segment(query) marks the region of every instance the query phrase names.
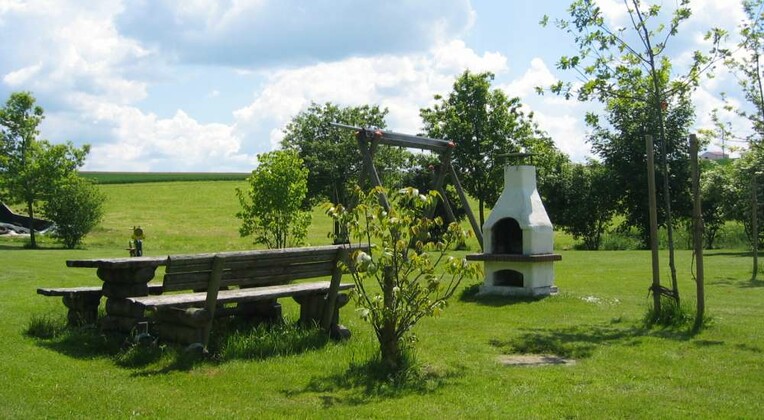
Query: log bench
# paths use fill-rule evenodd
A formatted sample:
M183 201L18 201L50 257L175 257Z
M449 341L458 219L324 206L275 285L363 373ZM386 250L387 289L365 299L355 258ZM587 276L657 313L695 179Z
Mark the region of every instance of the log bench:
M300 304L300 323L305 324L317 324L336 338L349 336L349 332L339 324L339 308L349 301L346 295L338 292L354 288L353 284L340 284L342 272L338 262L347 258L352 248L344 245L173 256L168 257L162 285L163 295L127 297L122 300L125 309L111 308L113 312L128 312L138 320L147 319L159 337L186 344L201 343L206 349L213 320L217 316L234 314L255 320L275 321L281 319L281 306L276 300L285 297L291 297ZM330 281L288 284L292 281L330 276ZM148 311L152 316L144 318Z
M78 326L95 323L98 315L98 309L103 292L102 286L84 286L80 287L60 288L38 288L37 293L41 295L62 297L63 302L68 310L67 317L69 325ZM148 284L148 292L153 295L162 293L162 284Z

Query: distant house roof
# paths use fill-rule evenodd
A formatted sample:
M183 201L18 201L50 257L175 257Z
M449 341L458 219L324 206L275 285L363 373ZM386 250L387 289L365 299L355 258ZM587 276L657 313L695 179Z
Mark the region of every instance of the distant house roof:
M706 151L700 155L700 158L708 160L717 160L729 158L729 155L723 153L719 151Z

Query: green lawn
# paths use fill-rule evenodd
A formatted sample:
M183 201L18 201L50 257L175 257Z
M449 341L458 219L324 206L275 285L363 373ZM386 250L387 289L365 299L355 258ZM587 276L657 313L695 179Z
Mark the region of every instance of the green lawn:
M65 268L65 259L124 255L132 225L142 225L147 235L144 246L147 255L251 248L250 240L239 238L235 187L245 185L243 180L101 185L109 198L105 222L86 240L85 249L63 251L44 239L47 250L24 250L20 241L0 239L1 355L0 418L78 417L97 418L149 417L326 418L535 418L690 417L757 418L764 408L764 283L749 282L750 258L737 249L706 253L707 306L711 321L708 328L695 337L676 330L644 329L640 321L649 302L647 291L650 281L649 251L560 251L564 260L556 265L556 281L561 294L540 300L480 299L473 296L474 285L465 284L441 318L423 320L417 327L417 358L426 377L416 384L399 390L368 379L362 365L374 355L375 344L370 328L354 313L352 304L342 310L341 319L354 333L350 340L342 343L324 342L291 355L257 357L227 356L189 366L179 362L174 347L163 348L162 357L143 363L130 360L130 350L108 350L97 334L68 335L66 340L31 337L24 333L32 318L64 316L65 310L59 299L35 295L36 287L100 284L91 270ZM512 367L499 365L497 357L518 352L559 354L577 360L572 366ZM684 300L694 300L690 251L679 251L677 264ZM309 240L312 245L325 244L330 221L316 210ZM294 320L297 306L284 299L285 313Z

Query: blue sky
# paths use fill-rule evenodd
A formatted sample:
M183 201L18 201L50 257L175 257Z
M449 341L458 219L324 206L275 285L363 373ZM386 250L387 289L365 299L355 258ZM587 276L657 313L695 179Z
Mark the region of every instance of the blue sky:
M465 70L495 72L494 86L520 98L562 150L579 162L590 156L583 119L585 111L600 109L598 104L583 104L548 95L538 97L532 87L574 77L554 68L558 57L576 52L571 38L551 25L543 29L538 23L543 15L564 18L569 0L528 1L468 0L313 0L187 0L182 2L158 0L102 0L96 3L70 0L0 0L0 99L19 89L31 91L47 112L41 135L55 142L67 140L93 146L85 169L123 171L249 171L256 166L256 155L277 148L286 122L312 102L330 101L344 105L377 104L389 108L388 128L399 132L417 133L421 126L417 110L432 104L432 95L449 93L455 76ZM744 15L734 0L692 0L693 18L683 26L672 47L678 70L690 51L702 47L702 31L714 25L733 29ZM735 103L734 78L720 71L717 78L702 85L695 94L698 128L708 126L710 110L721 105L718 92L727 91ZM598 0L610 23L617 26L625 17L622 0ZM663 0L664 7L670 10L676 2Z

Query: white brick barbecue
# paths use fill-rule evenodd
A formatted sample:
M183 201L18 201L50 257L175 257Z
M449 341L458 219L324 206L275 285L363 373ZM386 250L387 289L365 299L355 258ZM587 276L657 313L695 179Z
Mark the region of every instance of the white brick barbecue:
M504 189L489 217L483 226L483 254L468 255L466 259L484 261L485 280L480 289L480 294L527 296L537 296L548 295L555 292L553 262L561 260L561 256L553 253L553 227L536 188L536 171L534 166L506 166L504 173Z

